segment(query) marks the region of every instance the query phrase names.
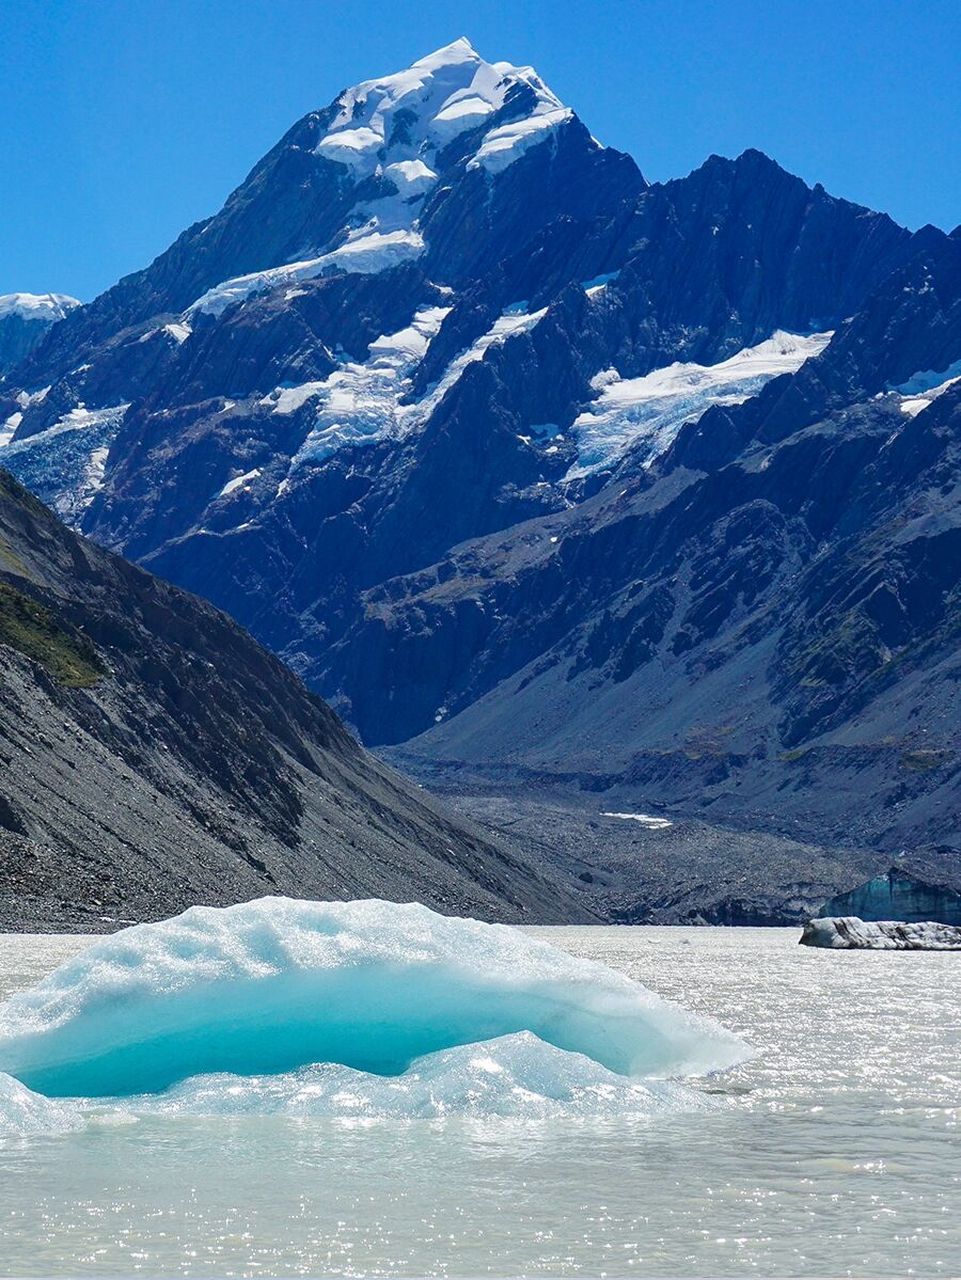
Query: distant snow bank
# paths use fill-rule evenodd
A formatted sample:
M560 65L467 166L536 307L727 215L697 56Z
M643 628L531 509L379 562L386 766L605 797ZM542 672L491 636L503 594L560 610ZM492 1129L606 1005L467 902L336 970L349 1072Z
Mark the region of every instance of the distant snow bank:
M41 322L52 323L63 318L69 311L82 304L79 300L64 294L54 293L35 294L22 292L0 295L0 320L9 316L16 316L28 322Z
M673 826L673 822L666 818L649 815L641 813L604 811L600 816L624 820L631 820L650 830L663 830Z
M961 950L961 928L933 922L911 923L892 921L867 922L855 917L828 917L809 921L805 924L800 941L802 945L833 949L918 950Z

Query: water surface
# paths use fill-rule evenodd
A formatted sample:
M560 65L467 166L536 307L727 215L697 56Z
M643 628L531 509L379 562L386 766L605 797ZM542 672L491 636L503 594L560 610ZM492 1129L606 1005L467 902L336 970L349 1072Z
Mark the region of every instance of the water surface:
M530 931L578 955L601 960L697 1011L716 1017L757 1047L755 1059L702 1086L718 1092L713 1110L640 1119L539 1121L503 1118L373 1122L278 1117L103 1116L79 1132L0 1144L0 1272L5 1274L360 1275L852 1275L957 1274L961 1268L961 956L935 953L827 953L797 947L797 930L565 927ZM34 981L85 944L85 939L0 936L0 997Z

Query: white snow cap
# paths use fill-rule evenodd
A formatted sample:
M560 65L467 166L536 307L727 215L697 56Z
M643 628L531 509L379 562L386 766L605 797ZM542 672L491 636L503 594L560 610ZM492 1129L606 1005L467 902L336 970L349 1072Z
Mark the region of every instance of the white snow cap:
M425 249L418 218L428 195L442 179L440 157L451 142L469 131L478 131L461 163L468 168L498 175L534 146L549 139L556 128L573 116L531 68L484 61L465 37L419 60L405 71L360 84L344 91L333 103L338 112L315 148L317 156L345 167L354 184L380 178L379 193L358 200L333 238L300 259L219 283L195 301L184 315L220 314L230 306L283 285L334 274L377 273L418 258ZM509 120L484 127L507 104Z
M51 323L61 319L72 309L81 305L80 301L67 295L55 293L34 294L22 292L0 295L0 319L15 315L28 322L32 321Z
M468 165L496 172L508 166L549 131L572 115L531 67L515 66L507 62L487 63L464 37L418 61L405 71L362 83L344 92L337 101L341 110L316 148L318 154L346 164L358 179L418 160L436 182L434 156L456 137L481 126L505 105L510 94L525 94L513 120L484 133Z

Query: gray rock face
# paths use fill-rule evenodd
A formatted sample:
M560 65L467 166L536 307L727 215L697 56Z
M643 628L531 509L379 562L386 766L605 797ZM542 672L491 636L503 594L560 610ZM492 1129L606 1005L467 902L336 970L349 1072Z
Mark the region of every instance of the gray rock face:
M561 888L512 857L501 843L450 817L422 792L367 755L328 708L224 614L70 533L9 476L0 476L0 929L109 929L124 921L166 917L195 902L221 905L276 892L302 897L418 899L447 912L514 920L583 918L586 910Z
M800 941L801 945L835 949L961 951L961 928L937 923L906 923L892 920L866 922L855 917L813 919L805 924Z

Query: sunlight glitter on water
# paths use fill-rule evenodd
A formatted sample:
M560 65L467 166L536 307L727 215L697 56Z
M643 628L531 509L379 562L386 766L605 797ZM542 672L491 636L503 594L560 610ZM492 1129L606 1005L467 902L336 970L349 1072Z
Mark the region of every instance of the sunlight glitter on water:
M0 1146L0 1272L13 1275L94 1274L590 1275L851 1275L956 1274L961 1253L961 987L953 954L831 953L798 948L796 930L592 928L532 930L577 955L597 959L737 1031L759 1051L754 1059L703 1085L724 1103L712 1111L629 1120L526 1121L518 1118L361 1123L271 1116L102 1118L82 1131ZM0 997L32 982L82 945L84 939L0 938Z

